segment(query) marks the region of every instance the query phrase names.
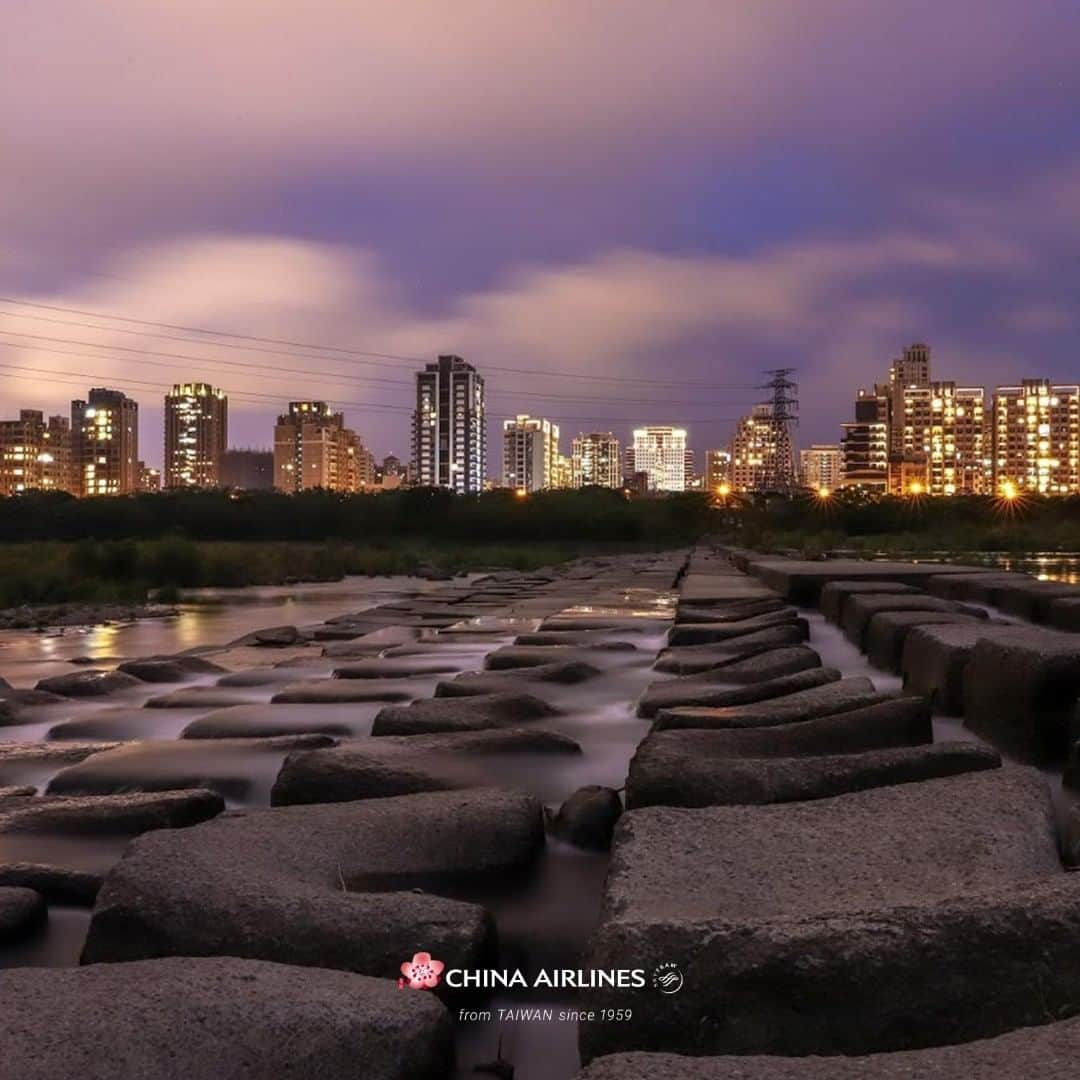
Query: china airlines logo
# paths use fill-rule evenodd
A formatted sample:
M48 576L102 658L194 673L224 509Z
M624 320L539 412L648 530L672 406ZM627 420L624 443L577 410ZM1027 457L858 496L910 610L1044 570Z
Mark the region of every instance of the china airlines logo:
M400 969L402 977L398 979L398 986L400 990L407 986L412 989L432 989L437 986L445 966L443 962L433 959L429 952L419 952L413 955L412 961L401 964Z

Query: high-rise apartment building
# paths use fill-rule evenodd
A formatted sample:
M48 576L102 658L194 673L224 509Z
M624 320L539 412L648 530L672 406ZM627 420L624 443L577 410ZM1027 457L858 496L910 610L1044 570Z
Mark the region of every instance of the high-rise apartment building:
M715 493L725 486L731 487L731 463L732 459L730 450L722 449L711 449L706 452L706 468L704 480L706 489Z
M652 426L633 430L633 460L635 472L643 472L647 475L649 491L670 492L683 492L686 487L686 447L687 433L685 429L665 426Z
M980 387L962 387L951 381L937 381L921 386L907 386L902 393L904 425L899 455L914 467L925 462L925 483L926 493L933 495L977 494L988 488L990 457L986 429L985 391Z
M994 391L992 421L992 479L994 493L1009 495L1026 491L1056 495L1080 493L1080 384L1054 385L1047 379L1025 379L1017 386L998 386Z
M901 357L892 360L889 373L889 397L890 453L904 453L904 431L907 426L904 395L905 390L912 387L926 387L930 381L930 347L923 343L916 343L903 349Z
M734 490L746 492L765 491L774 488L777 482L793 473L793 449L788 428L775 420L771 404L755 405L751 413L739 422L731 443L731 482Z
M160 469L151 467L140 461L139 464L139 490L143 493L159 493L162 488L162 478Z
M840 487L859 487L871 492L884 493L888 487L890 397L887 387L877 386L873 392L860 389L854 405L854 421L843 424L840 448L841 468Z
M478 493L483 490L487 465L486 442L486 414L484 381L473 366L456 356L443 355L416 374L416 402L412 431L412 447L415 481L418 485L445 487L460 493Z
M524 414L503 422L503 486L526 492L533 492L558 486L559 452L559 428L548 419L533 417Z
M227 447L228 401L224 392L205 383L186 383L174 385L171 393L165 396L165 440L164 485L169 488L216 488L222 486L222 461Z
M332 411L327 402L317 401L289 402L289 413L279 416L275 427L274 450L274 487L282 491L293 493L317 488L340 492L357 492L373 480L374 462L356 432L345 427L343 413Z
M576 488L591 486L618 488L622 483L622 468L620 460L620 442L612 432L591 432L580 434L572 440L571 466L572 470L572 485Z
M86 400L73 400L71 407L72 456L75 479L80 494L86 496L132 494L139 490L138 404L121 392L104 388L90 389Z
M13 495L32 490L61 491L78 494L71 468L71 433L69 419L54 415L46 420L43 413L37 410L21 410L18 419L0 421L0 496Z
M839 444L813 444L808 448L800 451L800 471L803 484L820 492L832 492L841 485L841 452Z

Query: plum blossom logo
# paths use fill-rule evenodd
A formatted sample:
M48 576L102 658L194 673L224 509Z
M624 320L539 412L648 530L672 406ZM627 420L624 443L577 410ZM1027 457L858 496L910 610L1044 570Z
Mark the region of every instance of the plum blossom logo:
M407 986L412 989L433 989L438 985L441 974L445 966L443 962L433 959L429 952L417 952L411 960L400 965L401 977L398 981L399 990Z

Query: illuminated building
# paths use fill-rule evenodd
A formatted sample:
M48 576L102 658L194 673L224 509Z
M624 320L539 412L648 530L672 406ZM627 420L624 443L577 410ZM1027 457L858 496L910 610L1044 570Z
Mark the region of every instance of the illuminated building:
M986 437L985 393L982 387L958 387L954 381L940 381L921 386L909 386L902 391L904 424L900 453L914 465L921 459L926 462L925 481L927 493L933 496L982 493L988 486L990 454Z
M731 454L729 450L721 449L706 450L706 460L705 483L708 489L715 492L723 485L731 485Z
M907 422L904 391L913 387L926 387L930 381L930 347L923 343L916 343L903 349L902 356L893 360L889 372L889 413L887 418L890 426L890 440L889 449L891 453L905 453L904 432Z
M644 472L647 476L648 490L661 492L683 492L686 487L686 448L687 433L685 429L663 426L652 426L633 430L633 460L635 472Z
M146 465L144 462L139 462L139 490L144 493L157 493L161 491L162 485L162 478L160 470Z
M221 467L227 444L228 401L223 391L204 383L175 384L171 393L165 397L165 446L164 483L167 488L214 488L222 486Z
M888 487L889 439L889 418L890 407L887 387L876 387L874 392L859 389L854 408L854 421L843 424L840 448L841 464L841 486L862 488L871 492L884 493Z
M47 421L40 410L21 410L18 419L0 421L0 496L13 495L32 490L61 491L78 494L71 463L71 432L69 420L61 416L50 416Z
M138 404L121 392L104 388L90 389L87 400L73 400L71 407L72 456L75 479L80 494L87 496L132 494L139 489L138 423Z
M1056 495L1080 493L1080 388L1077 384L1055 385L1046 379L1024 379L1018 386L997 386L993 396L992 436L993 488L998 495L1008 490Z
M559 444L559 428L548 419L519 415L515 419L503 421L503 486L528 492L533 492L558 486Z
M580 433L572 442L572 483L574 487L598 486L616 488L621 487L622 473L620 461L620 442L612 432Z
M454 355L443 355L416 374L416 401L412 430L412 447L415 484L449 488L461 494L483 491L487 467L485 387L484 380L472 365Z
M841 476L841 453L839 445L829 444L813 444L810 448L800 451L800 465L803 484L816 490L833 491L840 486Z
M277 418L274 440L274 488L291 493L314 489L342 492L356 492L374 481L374 459L355 432L345 427L343 413L332 411L325 401L302 401L289 403L289 412Z
M731 445L731 483L734 490L745 492L766 491L774 488L777 478L792 475L793 449L788 429L775 421L772 405L755 405L750 415L743 418L737 426Z

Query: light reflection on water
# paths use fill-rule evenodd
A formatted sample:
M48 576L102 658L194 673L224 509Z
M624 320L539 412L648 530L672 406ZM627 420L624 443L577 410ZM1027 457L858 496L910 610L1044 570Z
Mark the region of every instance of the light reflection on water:
M1040 580L1080 585L1080 553L1044 552L967 552L937 551L920 553L917 558L921 561L936 560L953 564L983 566L1004 571L1028 573ZM879 552L874 558L896 559L895 555Z

